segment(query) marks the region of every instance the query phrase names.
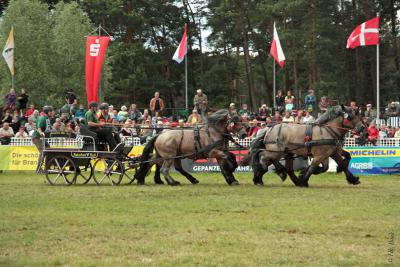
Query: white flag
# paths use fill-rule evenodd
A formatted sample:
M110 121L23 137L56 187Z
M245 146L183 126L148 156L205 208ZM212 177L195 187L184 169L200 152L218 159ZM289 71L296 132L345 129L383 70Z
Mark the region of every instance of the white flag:
M276 28L275 23L274 24L274 28L273 39L270 51L270 54L274 57L276 61L280 66L282 69L284 66L285 62L285 58L280 42Z
M11 30L5 46L3 50L2 54L9 68L12 75L14 75L14 36L13 27Z

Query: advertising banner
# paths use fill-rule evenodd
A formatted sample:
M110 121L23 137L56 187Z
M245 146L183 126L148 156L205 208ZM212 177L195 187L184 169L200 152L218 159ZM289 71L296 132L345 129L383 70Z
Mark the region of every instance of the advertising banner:
M349 165L349 169L352 173L357 174L389 174L400 173L400 147L347 147L346 149L350 154L352 158Z
M86 46L86 63L85 67L86 85L87 100L88 104L93 101L98 102L98 86L101 74L103 61L105 56L110 37L98 36L88 36Z
M39 155L37 148L33 146L0 146L0 170L36 170L37 163Z
M351 154L352 159L349 165L350 171L355 174L362 174L366 175L373 174L391 174L400 173L400 147L349 147L345 149ZM0 146L0 170L30 170L35 171L39 154L35 146ZM191 161L193 160L185 159L182 161L184 170L191 172L221 172L216 160L214 159ZM294 169L297 170L308 166L308 161L301 158L296 158L294 162ZM143 146L134 146L129 154L129 157L135 157L140 156L143 150ZM236 155L237 162L240 162L247 153L247 149L240 151L230 151ZM252 172L251 166L239 166L235 171L242 172ZM336 165L334 161L330 159L330 171L336 171ZM270 166L270 172L274 168ZM284 165L284 160L280 162Z
M220 168L216 159L203 159L194 161L187 159L182 160L182 165L185 170L189 172L220 172ZM307 167L308 163L307 160L300 158L296 158L294 161L294 170L299 170L303 168ZM237 151L235 150L230 152L236 155L236 160L238 163L242 161L244 157L248 155L248 150L241 150ZM238 166L235 172L251 172L253 171L251 166ZM269 171L274 171L274 166L272 165L269 167ZM280 160L281 164L285 164L285 160Z
M34 146L0 146L0 170L20 170L27 171L31 170L34 171L36 170L39 154L38 149ZM135 157L140 156L143 150L143 146L137 146L133 147L129 154L129 157Z

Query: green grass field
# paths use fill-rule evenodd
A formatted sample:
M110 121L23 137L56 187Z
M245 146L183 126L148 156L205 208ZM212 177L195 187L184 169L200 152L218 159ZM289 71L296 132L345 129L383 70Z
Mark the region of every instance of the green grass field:
M296 188L288 180L283 184L275 174L269 174L263 179L267 184L263 187L252 186L250 174L236 174L241 186L231 187L225 184L220 174L209 174L195 175L200 181L199 185L190 185L182 178L175 176L185 184L179 187L155 186L147 179L148 185L144 186L50 186L44 183L44 177L29 173L0 173L0 266L131 266L135 265L166 266L349 266L400 266L400 176L361 176L362 184L356 187L347 184L342 175L330 174L311 177L310 188Z

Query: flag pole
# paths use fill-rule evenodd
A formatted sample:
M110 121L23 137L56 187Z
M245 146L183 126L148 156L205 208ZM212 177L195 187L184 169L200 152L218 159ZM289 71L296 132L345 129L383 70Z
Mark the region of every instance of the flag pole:
M187 68L187 64L188 56L186 53L185 58L185 107L187 113L188 111L188 81Z
M380 125L380 95L379 97L380 92L380 88L379 79L380 79L379 74L379 42L376 47L377 57L376 63L377 65L376 69L377 75L377 89L376 87L377 93L377 124Z
M275 99L276 93L276 82L275 67L276 63L275 65L275 61L273 58L273 99L272 97L273 103L274 111L276 111L276 103Z
M12 89L16 88L15 87L15 56L14 57L15 53L15 37L13 33L14 42L13 55L13 71L14 73L10 76L12 76ZM14 34L14 25L12 25L11 29Z
M100 74L100 77L98 86L99 102L102 102L102 79ZM101 34L101 28L102 30L101 24L99 24L98 31L98 35L100 38Z

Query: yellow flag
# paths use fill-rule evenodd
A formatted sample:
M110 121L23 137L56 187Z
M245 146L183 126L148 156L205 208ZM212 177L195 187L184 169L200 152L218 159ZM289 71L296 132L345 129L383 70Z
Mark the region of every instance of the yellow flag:
M9 68L12 75L14 75L14 36L13 27L11 30L2 54Z

